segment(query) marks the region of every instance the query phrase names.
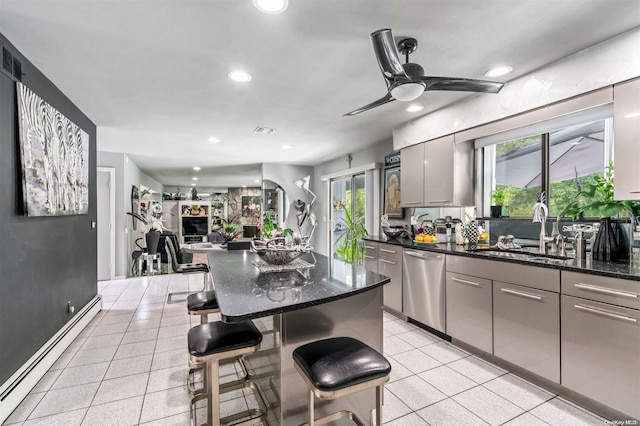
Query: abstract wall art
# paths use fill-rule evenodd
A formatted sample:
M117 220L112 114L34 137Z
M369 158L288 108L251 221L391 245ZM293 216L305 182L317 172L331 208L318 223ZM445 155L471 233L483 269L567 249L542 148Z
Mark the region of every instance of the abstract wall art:
M24 213L28 216L52 216L84 214L88 213L89 193L88 189L89 179L89 135L66 117L21 83L17 83L18 112L23 184Z

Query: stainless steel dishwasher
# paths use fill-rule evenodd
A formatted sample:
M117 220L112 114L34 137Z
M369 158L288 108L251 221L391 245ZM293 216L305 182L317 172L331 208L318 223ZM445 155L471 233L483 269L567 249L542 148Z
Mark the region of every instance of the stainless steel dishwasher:
M445 254L407 249L403 249L403 313L409 317L446 334L445 313Z

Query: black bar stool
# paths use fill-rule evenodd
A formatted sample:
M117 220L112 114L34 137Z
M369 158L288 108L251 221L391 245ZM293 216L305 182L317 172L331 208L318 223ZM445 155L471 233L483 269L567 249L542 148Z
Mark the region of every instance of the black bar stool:
M207 399L207 425L217 426L247 417L253 416L251 419L235 424L246 426L262 423L266 415L266 407L254 383L248 380L235 381L229 384L219 385L219 365L222 360L239 357L256 352L259 348L263 337L260 332L251 321L234 324L225 323L219 321L192 327L188 333L188 348L190 356L190 362L194 364L204 364L207 377L204 391L191 398L191 411L192 419L196 419L194 413L196 402L202 399ZM255 390L257 399L262 401L262 405L265 409L249 409L220 419L220 394L242 388L251 388Z
M382 411L383 385L390 379L391 365L385 357L364 343L356 339L348 337L338 337L318 341L306 344L295 349L293 355L295 367L307 384L309 390L308 415L308 420L307 426L322 425L339 419L346 418L361 426L365 424L356 414L350 411L340 411L319 419L315 419L314 410L314 396L322 399L333 400L363 390L376 387L376 415L377 425L382 425Z
M202 318L200 324L204 324L208 323L208 315L214 313L219 313L220 311L217 301L215 291L201 291L201 292L190 294L187 298L187 309L189 315L198 315Z

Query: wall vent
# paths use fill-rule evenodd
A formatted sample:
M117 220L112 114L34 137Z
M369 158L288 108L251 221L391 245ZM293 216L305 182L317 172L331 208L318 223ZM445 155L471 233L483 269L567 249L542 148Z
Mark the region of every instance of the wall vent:
M259 126L255 128L253 132L255 133L262 134L269 134L273 133L276 129L272 128L262 127L264 126Z
M6 71L7 74L15 79L15 80L20 81L22 80L22 66L20 62L13 55L9 50L2 46L2 70Z
M2 68L6 71L11 75L13 75L13 55L4 47L2 47Z

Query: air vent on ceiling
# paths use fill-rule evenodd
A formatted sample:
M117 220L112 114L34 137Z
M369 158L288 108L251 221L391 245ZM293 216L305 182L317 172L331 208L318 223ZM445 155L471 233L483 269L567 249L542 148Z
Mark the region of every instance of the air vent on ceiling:
M253 132L255 133L262 134L269 134L273 133L276 129L272 128L262 127L263 126L259 126L255 128Z
M13 78L18 81L22 81L22 67L20 62L13 55L9 50L2 46L2 69L8 73Z

